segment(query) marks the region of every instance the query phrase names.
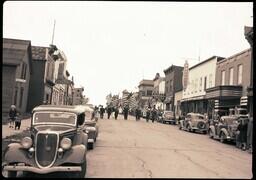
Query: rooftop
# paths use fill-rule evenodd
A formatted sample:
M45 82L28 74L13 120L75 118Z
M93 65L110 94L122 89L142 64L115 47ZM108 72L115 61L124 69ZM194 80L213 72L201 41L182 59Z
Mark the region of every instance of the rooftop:
M50 48L48 47L34 46L32 46L32 59L35 60L46 60L46 49Z
M223 57L217 56L213 56L209 58L189 68L189 70L190 70L203 64L213 59L217 58L217 62L223 59L226 59Z

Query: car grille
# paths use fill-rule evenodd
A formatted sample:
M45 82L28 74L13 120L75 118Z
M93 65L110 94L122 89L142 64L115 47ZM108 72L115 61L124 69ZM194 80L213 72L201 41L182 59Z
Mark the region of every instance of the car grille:
M88 139L94 139L94 135L96 133L93 131L89 131L88 134Z
M56 134L46 134L39 133L37 136L36 143L37 141L36 148L36 159L38 164L43 167L49 166L54 160L56 156L56 150L58 142L58 135Z

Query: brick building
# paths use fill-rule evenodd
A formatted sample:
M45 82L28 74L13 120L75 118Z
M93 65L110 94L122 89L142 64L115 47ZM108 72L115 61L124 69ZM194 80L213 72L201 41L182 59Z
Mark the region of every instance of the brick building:
M31 50L31 42L27 40L21 40L15 39L3 38L3 66L2 71L3 69L2 76L3 74L2 85L3 89L2 90L2 117L6 117L10 107L12 104L16 105L17 110L22 114L25 114L27 111L27 104L30 75L32 74L31 63L31 57L32 59Z
M183 67L174 65L173 65L168 68L164 70L165 76L165 95L166 97L164 101L166 111L167 110L175 111L174 110L174 97L176 92L182 90L182 75Z

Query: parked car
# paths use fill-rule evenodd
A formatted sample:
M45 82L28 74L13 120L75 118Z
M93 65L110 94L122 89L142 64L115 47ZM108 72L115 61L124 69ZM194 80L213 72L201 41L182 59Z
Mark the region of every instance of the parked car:
M236 132L237 130L239 117L237 116L229 115L231 116L223 116L219 119L221 120L212 120L214 121L210 124L208 132L210 138L217 139L218 139L223 143L226 141L235 141L236 139Z
M94 147L94 145L97 139L99 131L99 126L97 125L97 121L95 120L85 120L85 132L86 132L88 136L88 140L87 147L89 149L93 149Z
M160 120L160 122L165 123L163 124L167 123L172 124L176 124L176 120L174 114L174 112L172 111L164 111Z
M188 113L185 118L185 120L180 120L179 127L179 129L195 132L196 131L201 132L205 134L207 133L208 128L207 121L204 115L197 113Z
M86 160L88 135L84 133L85 107L81 106L66 106L42 105L33 109L32 114L30 132L30 136L24 137L20 143L10 143L4 152L3 157L2 171L7 171L8 177L17 177L17 171L30 172L40 174L46 174L54 172L66 172L70 175L83 178L85 177L87 165Z

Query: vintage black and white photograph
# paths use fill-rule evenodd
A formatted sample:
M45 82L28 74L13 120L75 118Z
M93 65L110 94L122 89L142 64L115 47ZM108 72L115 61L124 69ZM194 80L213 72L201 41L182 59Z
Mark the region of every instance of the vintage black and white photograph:
M152 1L5 1L3 5L2 70L2 177L9 178L149 178L253 179L253 153L253 2L204 2Z

